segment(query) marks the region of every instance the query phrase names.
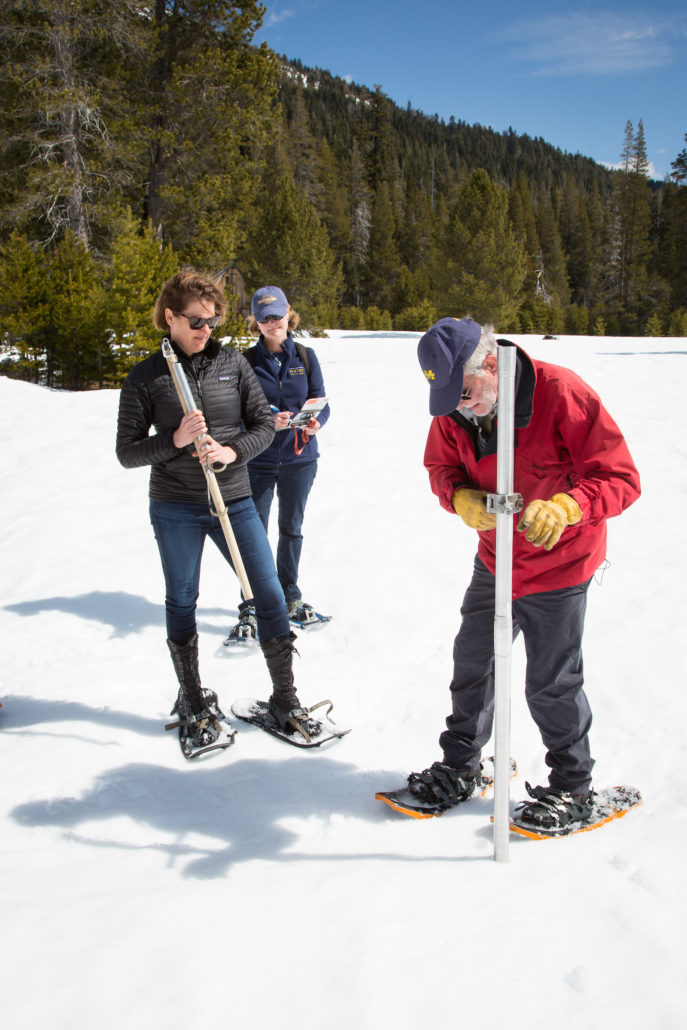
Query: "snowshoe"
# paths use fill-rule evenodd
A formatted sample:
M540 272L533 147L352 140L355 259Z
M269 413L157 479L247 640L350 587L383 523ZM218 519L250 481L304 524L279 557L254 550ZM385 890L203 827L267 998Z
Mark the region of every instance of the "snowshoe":
M177 715L179 719L165 725L165 730L178 729L180 747L185 758L191 759L214 750L223 749L233 745L236 731L226 723L226 717L219 707L217 696L213 691L201 689L203 704L201 711L194 715L190 710L180 688L176 702L169 715Z
M623 816L633 808L641 804L642 800L639 790L629 786L619 786L590 791L586 801L581 801L573 795L554 794L549 788L532 788L527 784L528 791L535 800L519 803L510 821L510 830L530 839L543 840L596 829L615 819ZM523 818L524 810L534 810L535 818L542 817L539 823ZM573 803L568 803L566 797L573 797ZM582 814L581 819L575 816L580 809Z
M249 644L257 639L258 633L257 627L256 610L253 602L242 602L239 606L239 621L230 631L224 642L224 646L243 645Z
M533 787L526 781L525 786L532 801L523 801L516 807L516 815L519 825L533 829L559 832L572 823L584 823L590 820L593 808L591 789L582 793L574 794L548 787Z
M233 701L231 708L232 713L239 718L292 745L301 748L315 748L331 740L340 738L349 733L350 729L339 730L329 716L333 706L330 700L322 701L308 708L292 709L278 720L272 713L272 706L269 702L247 698ZM313 711L325 705L330 705L322 720L310 718ZM289 722L292 716L296 725Z
M305 602L300 601L289 602L288 608L289 614L289 619L294 626L305 628L315 625L319 625L331 620L331 616L324 615L316 611L313 606Z
M494 785L494 758L486 758L481 761L479 774L475 776L466 775L442 763L435 763L428 769L420 773L410 773L406 787L395 790L375 793L375 798L383 802L396 811L417 819L423 819L441 816L447 810L470 798L476 792L483 798ZM517 774L517 765L511 757L510 762L511 779Z

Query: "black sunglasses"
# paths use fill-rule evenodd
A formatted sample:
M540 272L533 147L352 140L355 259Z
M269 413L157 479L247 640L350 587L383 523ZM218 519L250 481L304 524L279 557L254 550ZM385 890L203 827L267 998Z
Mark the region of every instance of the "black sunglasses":
M190 328L195 330L200 329L207 325L210 329L214 329L220 324L221 316L216 315L206 318L195 316L191 316L181 312L179 314L188 320Z
M262 324L280 320L285 316L278 315L274 314L270 314L260 318L256 320Z

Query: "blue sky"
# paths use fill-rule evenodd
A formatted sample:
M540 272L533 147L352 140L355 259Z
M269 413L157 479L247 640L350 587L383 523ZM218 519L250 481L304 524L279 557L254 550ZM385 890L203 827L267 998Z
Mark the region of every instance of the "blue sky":
M266 41L277 52L369 87L377 86L397 104L475 124L537 136L570 153L579 153L611 165L619 160L627 121L643 121L652 173L659 179L670 173L670 164L684 147L687 130L687 6L683 0L663 0L647 6L631 2L530 2L521 8L510 0L493 0L489 3L436 0L275 0L265 0L266 14L256 42Z

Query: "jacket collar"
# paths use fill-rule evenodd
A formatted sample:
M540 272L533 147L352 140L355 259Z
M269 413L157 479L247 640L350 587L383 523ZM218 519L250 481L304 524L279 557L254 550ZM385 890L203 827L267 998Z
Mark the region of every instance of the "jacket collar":
M198 359L201 366L217 357L221 346L220 342L214 338L210 337L204 349L195 356ZM171 337L168 337L172 347L179 360L184 363L194 364L193 359L187 355L181 349Z
M520 348L516 346L516 368L514 424L516 428L522 428L527 426L531 420L533 409L533 397L536 380L536 374L533 363L527 354Z
M290 332L282 343L282 349L289 357L293 357L295 350L295 345ZM266 348L264 341L264 337L260 334L257 341L256 346L265 354L269 356L273 356L271 352Z

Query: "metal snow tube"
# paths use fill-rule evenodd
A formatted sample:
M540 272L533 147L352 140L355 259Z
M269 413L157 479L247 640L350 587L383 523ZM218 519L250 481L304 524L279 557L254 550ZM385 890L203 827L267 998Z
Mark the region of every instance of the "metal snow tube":
M508 862L509 838L510 761L511 680L512 636L512 573L513 515L522 509L522 496L513 492L514 464L514 413L516 349L513 344L499 341L498 350L497 487L497 493L487 495L487 510L496 514L495 616L494 621L495 697L494 730L495 734L494 783L494 861Z
M211 500L210 511L219 519L230 553L233 566L240 583L244 600L248 601L253 599L253 595L242 558L230 522L227 510L213 469L201 463L207 482L209 496ZM162 342L162 353L168 365L184 414L197 408L184 372L169 341L165 338ZM197 453L201 456L203 435L194 440Z

